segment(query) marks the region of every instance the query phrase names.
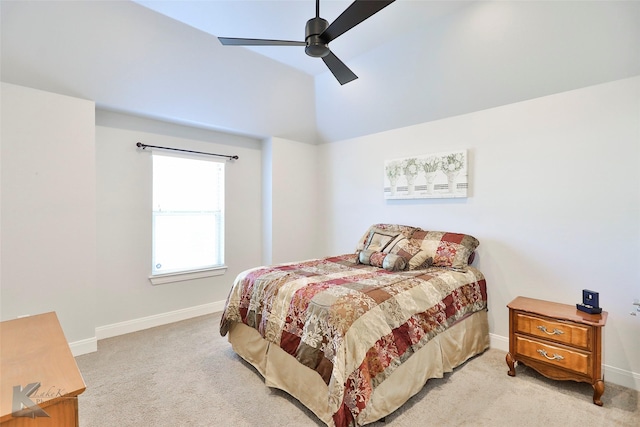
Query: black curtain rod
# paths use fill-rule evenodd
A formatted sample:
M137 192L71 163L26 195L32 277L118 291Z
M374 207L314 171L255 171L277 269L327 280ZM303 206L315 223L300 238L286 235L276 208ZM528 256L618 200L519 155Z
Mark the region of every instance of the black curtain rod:
M231 160L238 160L240 156L234 155L225 155L196 151L166 147L150 145L144 144L140 142L137 142L136 146L143 149L148 148L146 147L160 149L191 153L221 157L227 158Z

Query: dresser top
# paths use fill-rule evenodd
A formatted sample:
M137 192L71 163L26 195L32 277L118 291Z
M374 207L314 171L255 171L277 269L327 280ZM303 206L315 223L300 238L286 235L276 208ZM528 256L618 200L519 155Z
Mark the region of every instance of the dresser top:
M591 314L583 312L577 309L575 305L569 305L542 300L519 296L517 297L506 306L511 309L551 317L557 319L575 322L601 327L605 326L608 314L605 310L598 314Z
M64 398L76 396L85 391L85 384L64 335L55 312L0 322L0 371L2 380L0 384L0 423L12 419L14 386L19 386L21 390L29 384L40 383L40 387L30 396L31 401L44 408Z

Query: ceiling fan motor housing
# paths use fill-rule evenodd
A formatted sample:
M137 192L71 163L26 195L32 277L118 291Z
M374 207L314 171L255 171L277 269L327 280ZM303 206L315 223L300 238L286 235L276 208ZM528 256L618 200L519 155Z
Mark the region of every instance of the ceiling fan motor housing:
M320 36L327 28L330 24L324 18L316 17L307 21L306 26L305 37L306 45L305 50L306 54L312 57L324 57L330 53L328 45Z

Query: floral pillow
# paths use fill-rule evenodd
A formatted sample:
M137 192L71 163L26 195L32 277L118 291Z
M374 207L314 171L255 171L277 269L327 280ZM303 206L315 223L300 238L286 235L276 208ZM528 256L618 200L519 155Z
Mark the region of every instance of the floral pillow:
M460 271L465 271L474 258L475 250L480 242L473 236L464 234L434 231L428 231L415 227L393 224L376 224L371 226L359 241L355 251L359 259L360 253L365 250L398 256L404 260L405 265L402 269L411 270L425 268L432 266L444 267ZM387 261L387 265L399 265L399 261L391 258ZM362 256L367 260L368 265L372 257L369 253ZM376 261L372 265L385 263L383 258L380 262ZM380 258L384 255L376 255Z
M397 271L404 270L406 264L404 259L398 255L376 251L366 249L359 252L359 262L362 264L378 267L390 271Z
M479 244L479 242L475 237L464 234L433 231L418 230L412 234L410 241L414 245L419 247L431 257L433 261L433 266L442 267L447 267L455 270L466 271L471 256Z

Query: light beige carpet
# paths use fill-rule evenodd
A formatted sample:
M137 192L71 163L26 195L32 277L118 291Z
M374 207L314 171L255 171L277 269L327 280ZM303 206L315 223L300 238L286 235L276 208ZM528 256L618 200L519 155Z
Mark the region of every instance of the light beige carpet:
M220 314L214 314L113 338L98 341L98 352L76 357L88 389L79 397L80 427L126 426L324 426L313 414L284 392L267 388L259 374L233 352L225 337L220 337L218 330ZM376 427L451 426L609 426L640 426L639 392L607 383L602 408L592 404L592 386L583 383L551 381L523 366L517 367L517 377L508 377L504 351L490 350L470 360L442 379L433 379L415 396L383 422L369 424Z

